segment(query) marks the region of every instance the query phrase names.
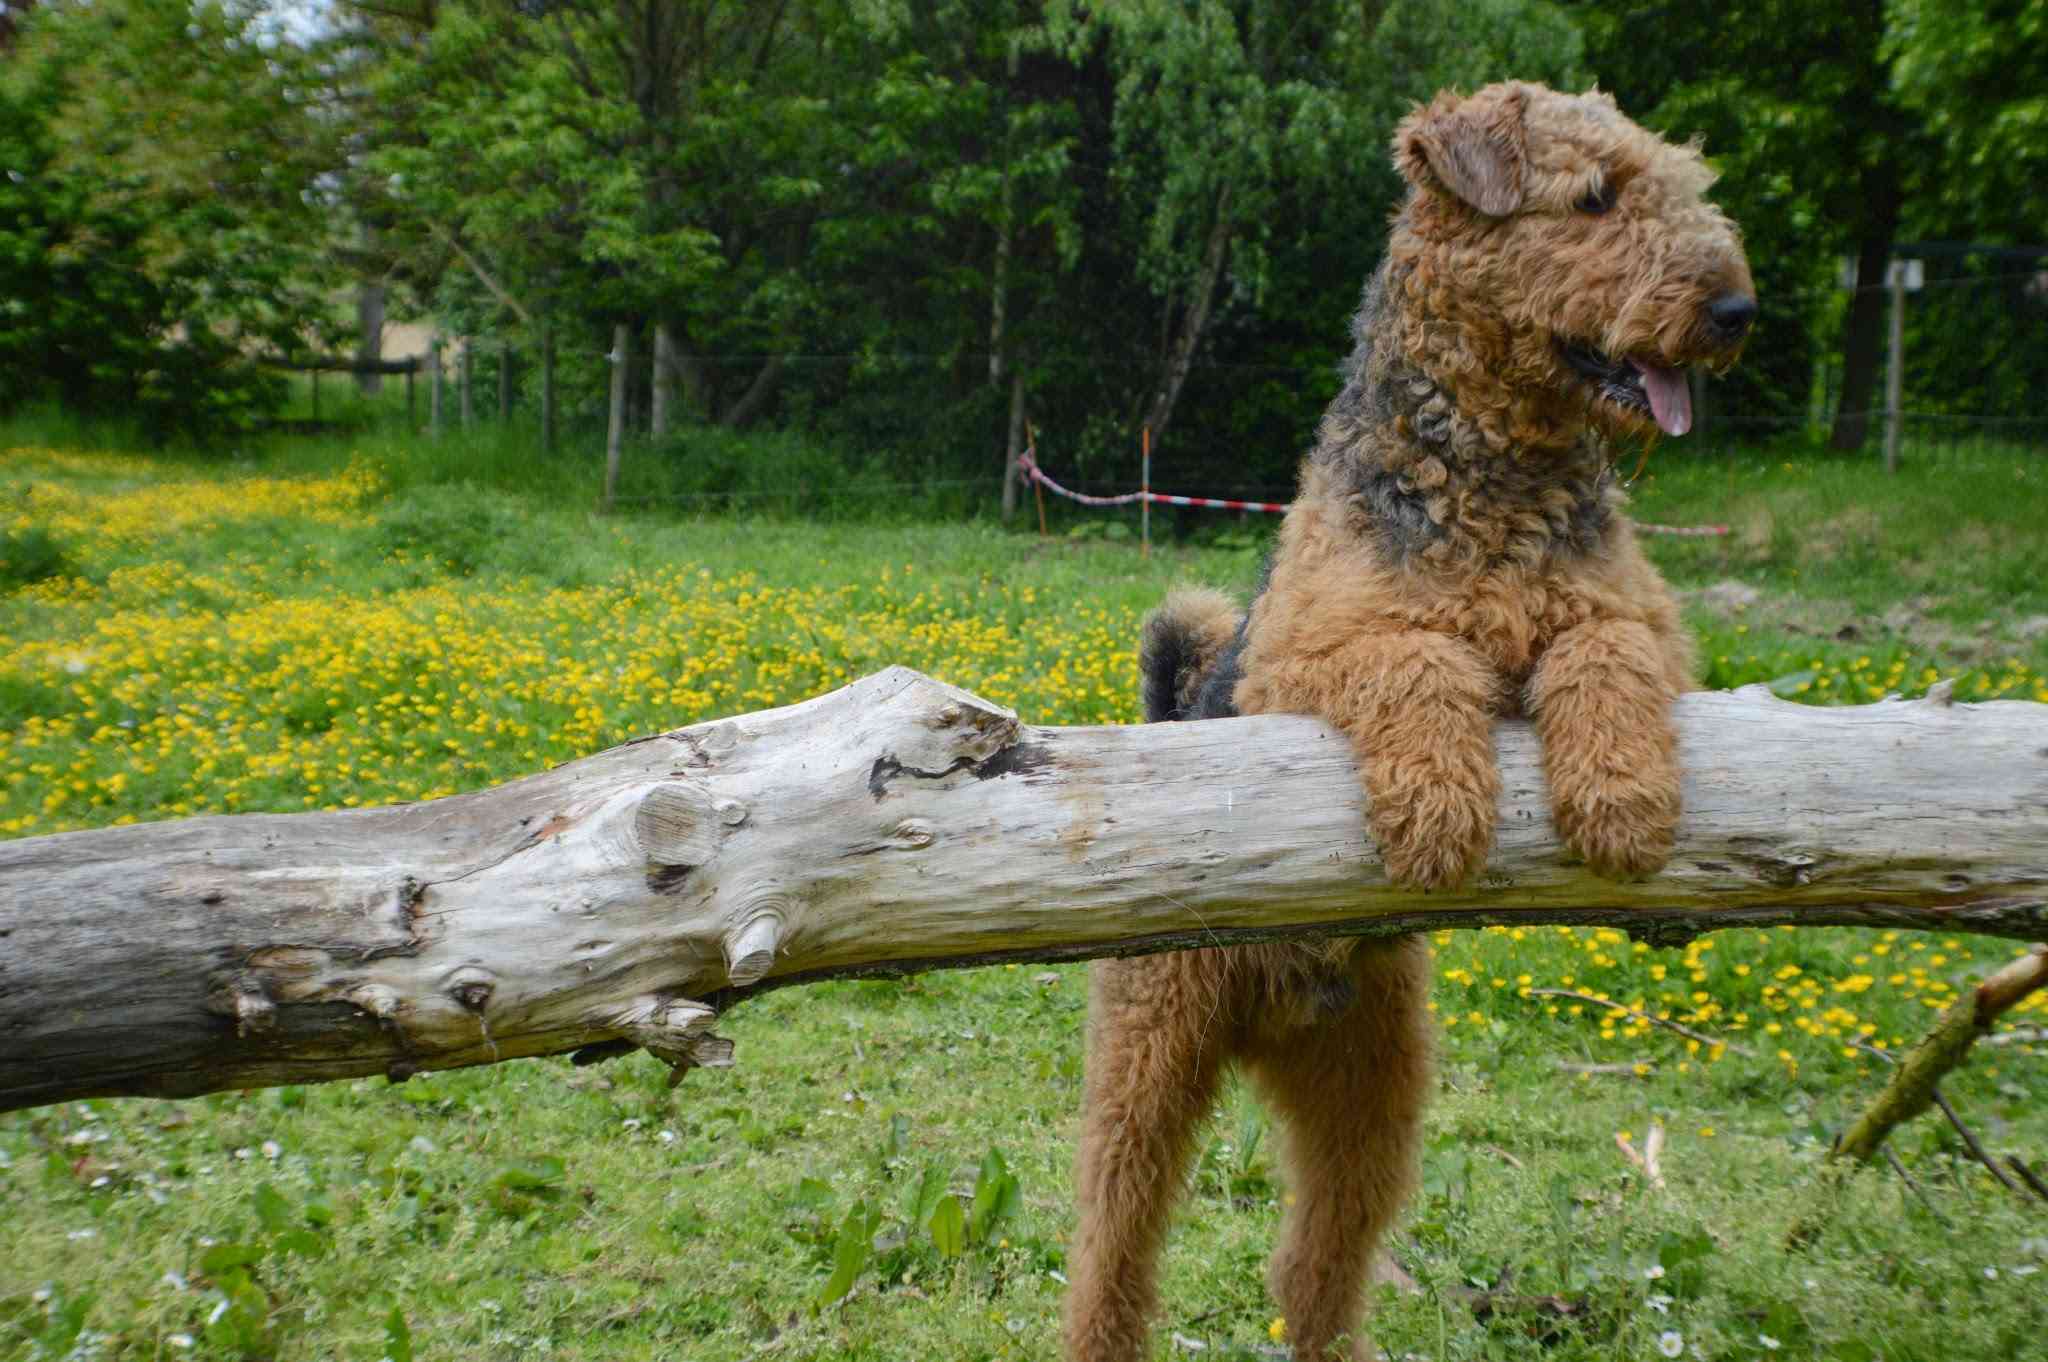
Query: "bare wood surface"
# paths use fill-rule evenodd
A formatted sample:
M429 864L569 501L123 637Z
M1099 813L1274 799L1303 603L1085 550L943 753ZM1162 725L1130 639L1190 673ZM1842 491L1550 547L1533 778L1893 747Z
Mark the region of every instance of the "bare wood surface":
M108 1093L162 1096L488 1063L527 1055L646 1046L676 1065L726 1062L731 1048L710 1032L718 1011L754 992L817 979L1002 961L1071 959L1334 931L1361 934L1494 924L1610 924L1666 945L1723 926L1846 923L2048 938L2048 706L1894 703L1834 711L1798 707L1752 691L1687 696L1678 703L1687 810L1671 867L1639 885L1600 882L1569 861L1549 824L1537 745L1525 724L1500 725L1501 829L1486 875L1453 898L1392 888L1365 831L1363 794L1345 741L1317 720L1284 716L1138 727L1036 728L969 694L897 667L807 703L656 735L502 787L422 804L359 811L205 818L0 842L0 1110Z

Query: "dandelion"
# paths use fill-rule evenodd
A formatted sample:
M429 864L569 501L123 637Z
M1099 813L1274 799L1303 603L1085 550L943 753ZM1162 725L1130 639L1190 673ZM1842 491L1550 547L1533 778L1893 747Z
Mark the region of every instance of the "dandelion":
M1284 1317L1275 1317L1266 1328L1270 1340L1277 1344L1283 1342L1286 1337L1286 1322Z

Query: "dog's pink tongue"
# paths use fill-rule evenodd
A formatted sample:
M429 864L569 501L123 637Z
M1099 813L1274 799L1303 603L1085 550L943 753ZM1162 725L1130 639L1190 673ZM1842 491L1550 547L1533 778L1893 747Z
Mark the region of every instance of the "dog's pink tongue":
M1685 376L1674 369L1652 364L1639 359L1631 359L1632 363L1640 373L1655 419L1662 430L1673 436L1682 436L1689 431L1692 418L1689 388Z

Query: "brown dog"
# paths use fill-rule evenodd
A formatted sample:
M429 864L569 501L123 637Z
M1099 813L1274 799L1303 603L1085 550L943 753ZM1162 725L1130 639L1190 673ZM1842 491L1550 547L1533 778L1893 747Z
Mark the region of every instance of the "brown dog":
M1687 365L1731 362L1757 310L1737 229L1703 197L1713 177L1696 148L1671 145L1623 117L1610 99L1509 82L1432 102L1399 125L1394 160L1411 187L1356 318L1346 386L1324 418L1258 598L1245 619L1217 592L1179 592L1147 622L1140 661L1151 720L1281 711L1318 715L1349 734L1364 774L1371 830L1392 881L1429 890L1452 890L1482 868L1492 840L1498 787L1490 734L1496 717L1528 716L1540 734L1556 824L1568 844L1602 875L1649 875L1667 859L1680 806L1669 705L1692 681L1692 653L1671 594L1636 546L1609 458L1610 437L1689 428ZM1156 1300L1156 1261L1193 1144L1227 1062L1241 1063L1278 1119L1293 1199L1268 1278L1298 1358L1371 1357L1358 1321L1368 1260L1414 1180L1420 1118L1431 1073L1427 946L1404 938L1203 950L1095 965L1065 1346L1074 1362L1126 1362L1140 1356Z

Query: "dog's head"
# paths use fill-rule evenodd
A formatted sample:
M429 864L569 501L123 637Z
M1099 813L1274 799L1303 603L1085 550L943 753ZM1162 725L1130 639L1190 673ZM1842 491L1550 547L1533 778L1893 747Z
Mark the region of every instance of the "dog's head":
M1626 118L1605 94L1566 95L1530 83L1508 82L1465 96L1443 94L1402 121L1394 138L1394 161L1412 188L1396 219L1390 252L1408 268L1401 311L1412 320L1405 342L1411 360L1455 391L1461 408L1497 397L1499 422L1527 424L1533 416L1509 413L1515 395L1547 392L1558 410L1578 410L1606 430L1685 432L1692 422L1686 367L1722 368L1733 361L1756 314L1754 287L1736 226L1704 196L1715 177L1696 145L1670 144Z

